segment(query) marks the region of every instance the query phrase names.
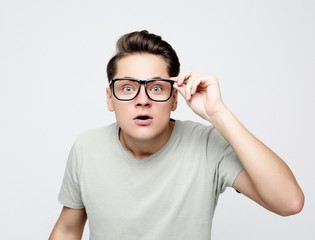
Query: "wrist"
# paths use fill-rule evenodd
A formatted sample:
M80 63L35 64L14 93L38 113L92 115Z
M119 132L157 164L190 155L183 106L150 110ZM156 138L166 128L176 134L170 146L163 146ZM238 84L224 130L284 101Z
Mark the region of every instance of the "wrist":
M220 108L220 109L211 115L209 115L207 119L214 127L218 129L219 128L223 128L229 120L233 115L231 111L224 105Z

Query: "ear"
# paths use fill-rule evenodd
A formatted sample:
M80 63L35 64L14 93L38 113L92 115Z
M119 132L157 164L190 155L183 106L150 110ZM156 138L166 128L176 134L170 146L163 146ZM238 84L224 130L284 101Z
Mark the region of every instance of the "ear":
M112 92L110 88L106 88L106 95L107 107L110 112L113 112L114 111L113 102L112 96Z
M177 102L178 91L175 89L173 89L173 93L171 98L172 100L172 102L171 111L175 111L177 109L177 105L178 101Z

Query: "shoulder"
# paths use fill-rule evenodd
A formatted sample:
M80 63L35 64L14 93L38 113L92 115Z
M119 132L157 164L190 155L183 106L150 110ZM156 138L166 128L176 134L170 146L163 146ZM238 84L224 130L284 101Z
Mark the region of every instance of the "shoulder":
M213 126L211 125L207 125L197 122L189 120L176 120L176 126L177 124L179 128L184 128L188 130L205 130L209 128L213 128Z
M206 125L201 123L188 120L184 121L176 120L177 127L178 131L177 132L184 137L188 137L192 141L196 141L196 139L204 141L206 141L208 145L215 146L217 146L221 148L226 148L228 144L226 140L224 138L219 132L213 125Z
M197 135L200 137L204 135L208 135L212 133L215 128L211 125L207 125L189 120L182 121L180 120L176 120L176 122L177 128L179 133L190 136Z
M118 127L117 123L113 123L106 126L96 128L87 130L78 135L76 139L74 144L77 146L85 146L94 145L98 143L100 143L100 144L105 141L109 141L113 138Z

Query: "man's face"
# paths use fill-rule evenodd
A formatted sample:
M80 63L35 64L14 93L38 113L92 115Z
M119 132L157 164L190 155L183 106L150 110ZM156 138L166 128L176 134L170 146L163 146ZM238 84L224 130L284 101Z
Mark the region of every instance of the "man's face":
M130 101L121 101L115 98L113 94L109 88L107 88L107 104L109 111L114 111L115 113L116 119L123 133L134 139L141 140L151 140L160 136L168 130L169 125L170 113L176 109L177 105L177 91L174 91L172 96L167 102L155 102L149 99L145 92L144 86L142 83L140 91L136 98ZM124 78L128 77L140 80L146 80L156 78L169 79L169 75L167 71L167 66L165 61L161 56L144 53L137 53L123 57L117 64L117 72L114 78ZM140 119L144 116L150 117L145 121Z

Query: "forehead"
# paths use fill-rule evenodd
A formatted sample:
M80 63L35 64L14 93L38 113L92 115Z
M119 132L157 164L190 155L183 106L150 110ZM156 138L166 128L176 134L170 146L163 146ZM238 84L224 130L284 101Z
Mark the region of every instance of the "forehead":
M139 79L147 79L155 77L169 78L168 70L166 61L161 56L147 53L136 53L129 55L125 56L118 61L116 71L115 78L127 77L131 77Z

